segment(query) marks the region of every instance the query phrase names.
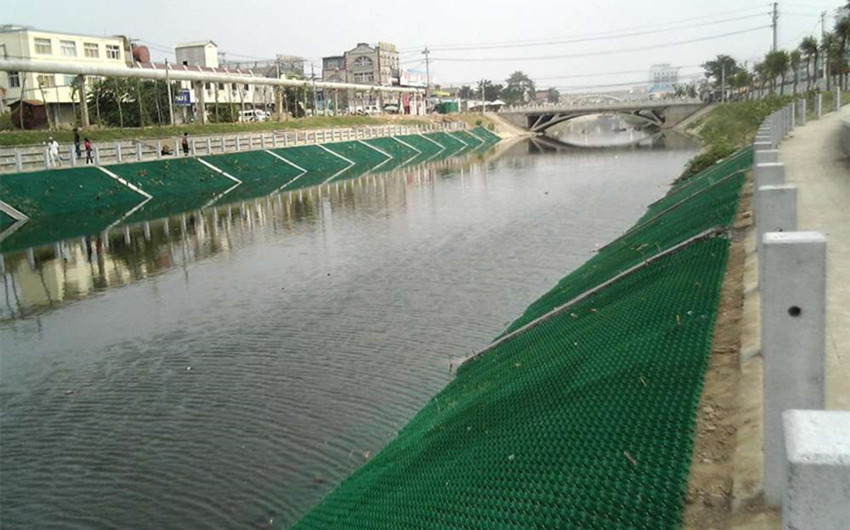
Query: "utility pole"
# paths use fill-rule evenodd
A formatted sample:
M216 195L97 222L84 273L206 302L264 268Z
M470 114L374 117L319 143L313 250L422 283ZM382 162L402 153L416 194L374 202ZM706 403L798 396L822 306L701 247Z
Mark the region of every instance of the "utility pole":
M823 65L824 75L826 82L826 90L829 91L831 87L829 70L828 65L828 57L829 51L826 47L826 28L825 23L827 11L823 11L820 16L821 21L822 33L822 39L821 41L823 49L822 55L823 59Z
M168 58L165 59L166 79L167 90L169 113L169 125L174 125L173 101L172 88L169 78L169 69Z
M778 2L774 2L772 8L772 33L773 37L772 46L772 51L777 51L777 41L778 19Z
M726 99L726 88L725 90L726 82L726 67L725 62L721 61L721 102L725 103Z
M430 96L430 86L431 82L430 77L430 61L429 57L430 51L426 46L422 53L425 57L426 69L426 88L425 92L426 104L426 112L427 110L427 106L428 100Z
M311 77L312 81L313 101L313 114L314 118L317 114L317 102L316 81L314 67L314 63L311 62Z

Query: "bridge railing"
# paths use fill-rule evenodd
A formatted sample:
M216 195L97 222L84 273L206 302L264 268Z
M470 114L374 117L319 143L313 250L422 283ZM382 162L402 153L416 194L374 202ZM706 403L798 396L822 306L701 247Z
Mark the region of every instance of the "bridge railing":
M663 98L663 99L644 97L635 97L618 101L602 100L593 103L581 102L546 103L508 106L502 107L498 112L505 113L578 110L603 107L612 109L623 108L634 108L636 104L675 105L698 104L704 103L700 98Z

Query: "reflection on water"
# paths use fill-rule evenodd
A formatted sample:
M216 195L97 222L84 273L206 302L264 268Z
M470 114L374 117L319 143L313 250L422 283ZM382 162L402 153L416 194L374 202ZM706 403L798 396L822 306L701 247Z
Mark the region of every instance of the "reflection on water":
M660 197L695 149L557 150L522 141L496 155L378 175L123 227L3 256L4 296L0 381L1 519L2 527L53 527L245 528L289 525L354 469L377 452L451 376L451 366L488 343L535 298L637 219L647 204Z
M612 113L578 117L554 126L547 131L547 135L569 145L585 147L613 147L635 145L641 145L645 146L656 145L662 134L659 129L643 119L629 115Z

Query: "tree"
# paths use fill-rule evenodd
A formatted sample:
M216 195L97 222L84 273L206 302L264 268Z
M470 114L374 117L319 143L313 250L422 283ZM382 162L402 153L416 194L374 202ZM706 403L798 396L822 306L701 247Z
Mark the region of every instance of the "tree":
M802 53L798 50L792 50L789 55L789 66L793 73L794 83L794 92L796 95L799 79L799 71L802 60Z
M705 71L705 76L712 84L716 89L721 86L724 73L726 79L729 79L738 73L741 69L736 60L729 55L717 55L715 59L705 62L702 66Z
M525 74L520 71L515 71L506 81L506 86L502 92L503 99L509 104L516 104L525 103L533 99L536 91L534 82Z
M551 104L555 104L559 103L560 97L560 92L554 87L550 87L547 92L547 102Z
M838 74L846 74L848 71L848 65L845 59L847 57L848 49L848 42L850 42L850 16L845 16L836 22L834 30L836 36L840 44L839 60L836 64L839 68ZM846 76L842 75L840 78L844 83L844 88L846 88Z
M474 97L474 93L471 87L467 85L462 85L458 92L458 96L462 99L470 99Z
M743 92L751 85L752 81L752 77L748 71L742 70L737 73L730 79L730 83L733 88L739 93Z
M503 86L500 84L493 84L491 80L484 79L479 82L477 90L477 96L482 98L486 101L494 101L502 96Z
M804 38L799 47L799 48L807 62L807 90L812 89L812 83L818 79L818 64L819 48L818 41L812 36ZM811 72L808 70L811 65Z
M787 52L783 50L776 50L768 53L765 57L765 64L766 72L770 79L773 89L772 91L775 93L775 83L776 77L780 77L781 82L780 87L780 94L784 94L784 83L786 74L788 70L790 60Z

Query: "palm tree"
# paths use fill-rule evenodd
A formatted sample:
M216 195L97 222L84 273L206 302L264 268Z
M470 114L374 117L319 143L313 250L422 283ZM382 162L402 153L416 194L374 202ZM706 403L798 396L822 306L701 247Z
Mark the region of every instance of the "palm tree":
M840 44L840 52L839 56L840 62L840 68L839 73L842 74L846 73L846 63L843 59L847 56L848 46L848 41L850 41L850 16L844 17L836 22L834 30L836 36ZM846 87L846 76L842 75L840 79L845 80L845 89Z
M776 50L768 53L765 58L766 71L771 80L774 94L775 92L775 81L777 76L779 76L781 81L780 88L780 94L784 94L784 90L785 76L787 72L789 63L789 56L787 52L783 50Z
M789 61L790 69L792 70L794 79L793 92L795 95L797 92L798 85L799 79L799 69L801 64L802 54L799 50L793 50L789 55Z
M760 97L763 97L764 88L767 81L767 68L765 62L759 62L754 65L753 69L754 73L754 77L758 79L759 83L759 93Z
M817 81L817 63L819 51L818 41L812 36L804 38L799 47L801 51L806 58L807 62L807 90L811 90L813 81ZM809 70L810 63L812 67L811 73Z
M839 54L839 45L837 37L834 33L826 33L823 37L820 47L820 51L825 60L824 76L826 80L826 89L827 91L831 90L831 71L836 65L840 66L840 64L843 59Z

